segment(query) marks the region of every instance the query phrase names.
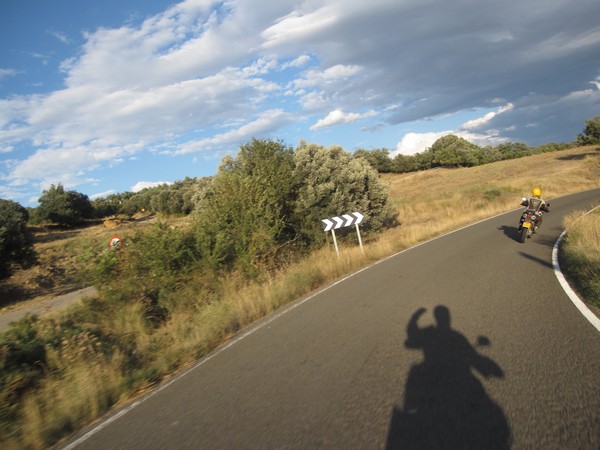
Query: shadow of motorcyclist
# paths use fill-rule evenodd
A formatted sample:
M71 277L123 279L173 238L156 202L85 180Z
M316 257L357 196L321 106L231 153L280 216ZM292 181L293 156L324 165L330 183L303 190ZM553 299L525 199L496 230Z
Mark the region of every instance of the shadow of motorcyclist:
M519 242L519 238L520 236L519 232L518 227L504 225L498 228L498 229L503 231L504 235L513 240L517 242Z
M542 265L551 269L554 269L553 263L551 261L547 261L529 254L523 252L519 252L519 254L525 258L538 263Z
M388 434L387 449L423 449L453 448L468 449L510 449L511 439L510 427L502 410L487 394L479 379L473 374L472 369L487 378L504 376L502 369L491 359L478 353L462 334L450 327L450 311L444 306L436 306L434 313L437 324L419 329L417 322L426 309L422 308L414 313L408 324L405 346L411 349L422 349L425 359L411 368L406 385L403 408L394 408ZM489 339L480 336L478 345L489 345Z

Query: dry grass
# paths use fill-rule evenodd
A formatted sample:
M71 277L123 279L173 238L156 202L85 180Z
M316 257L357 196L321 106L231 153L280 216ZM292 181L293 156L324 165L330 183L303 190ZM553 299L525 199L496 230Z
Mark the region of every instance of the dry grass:
M600 187L600 153L596 147L581 147L563 151L549 153L472 168L442 169L399 175L391 175L384 177L390 185L390 199L397 208L402 226L383 235L378 241L399 242L403 245L409 245L461 225L518 207L521 196L529 194L534 186L540 186L546 199L594 188Z
M574 212L565 218L564 225L568 232L563 247L561 267L562 265L569 280L592 307L596 313L600 312L600 210L596 209L593 213L587 214L582 211Z
M122 356L117 350L108 357L94 350L93 338L81 340L81 335L75 336L76 342L64 344L61 354L50 354L52 366L60 369L46 377L42 385L23 401L21 429L5 443L6 447L42 448L97 418L113 405L146 390L151 382L165 377L208 352L247 325L331 282L396 252L432 237L476 220L517 208L522 195L528 193L533 186L541 186L547 198L600 187L600 152L591 146L540 155L468 169L438 170L400 175L387 175L382 178L390 185L390 200L397 211L401 225L376 236L365 237L365 255L353 241L341 246L341 256L338 260L332 247L322 249L260 283L249 284L233 277L221 283L221 301L189 300L174 308L169 319L157 329L149 329L143 322L135 303L93 325L103 330L119 330L120 334L135 340L135 347L148 366L146 375L134 381L123 371ZM54 313L54 322L42 320L43 327L60 322L62 313Z

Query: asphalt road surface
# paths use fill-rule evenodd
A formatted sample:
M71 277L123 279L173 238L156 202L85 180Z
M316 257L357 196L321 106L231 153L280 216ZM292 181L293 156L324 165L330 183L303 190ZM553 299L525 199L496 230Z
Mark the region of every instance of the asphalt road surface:
M554 274L551 261L552 247L562 230L562 217L572 209L586 209L600 200L600 189L553 200L540 232L525 244L519 243L516 228L519 212L515 211L482 222L408 250L375 265L259 323L231 345L225 346L170 384L76 436L70 445L75 448L88 449L276 449L338 448L343 449L434 448L600 449L600 333L582 316L562 290Z
M88 287L55 297L39 301L28 302L23 306L17 306L15 309L0 313L0 331L7 329L11 323L16 321L28 314L40 315L69 306L85 297L92 297L97 296L97 291L95 287Z

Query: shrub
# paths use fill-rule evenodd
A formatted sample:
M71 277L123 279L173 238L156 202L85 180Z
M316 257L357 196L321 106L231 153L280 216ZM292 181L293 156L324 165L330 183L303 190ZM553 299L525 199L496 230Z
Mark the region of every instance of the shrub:
M208 184L204 182L196 198L196 208L202 211L197 216L196 225L197 237L203 259L212 270L230 269L236 266L248 275L255 276L261 271L264 265L277 265L279 248L294 237L294 229L290 221L293 209L294 191L293 169L294 165L293 150L278 141L254 139L248 144L242 146L235 158L229 157L224 158L217 174Z
M36 318L32 316L27 316L17 322L7 331L0 335L0 428L9 427L14 424L18 415L18 409L21 398L30 390L36 387L44 375L44 369L46 362L46 353L43 341L39 337L35 327ZM0 432L0 442L2 437Z
M591 145L600 144L600 116L595 116L595 117L586 121L586 125L582 133L577 136L577 143L580 145Z
M294 176L297 186L295 206L295 220L297 231L302 237L303 241L309 245L323 242L325 238L321 220L327 218L357 211L365 215L364 224L360 226L366 231L377 231L385 224L390 222L393 217L387 203L389 188L380 181L377 173L364 158L354 158L340 147L335 146L327 148L314 144L307 144L301 143L294 156L295 165Z
M48 189L43 191L42 195L39 199L39 205L37 209L37 219L43 222L46 221L60 225L64 225L69 226L77 224L94 217L94 210L89 198L85 195L75 191L65 191L63 185L59 184L57 186L51 185Z
M450 134L437 139L430 149L433 156L432 162L433 166L451 167L472 166L479 164L477 154L479 147L455 135Z
M0 199L0 278L7 276L10 272L12 265L14 264L26 266L34 262L35 258L32 237L27 227L27 222L29 217L27 210L17 203L9 200Z

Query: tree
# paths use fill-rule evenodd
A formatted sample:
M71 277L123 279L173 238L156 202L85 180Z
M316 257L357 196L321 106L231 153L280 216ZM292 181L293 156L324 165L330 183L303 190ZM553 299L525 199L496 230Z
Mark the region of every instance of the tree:
M419 169L419 163L415 155L409 155L399 154L394 157L393 162L393 173L404 173L416 171Z
M57 186L51 185L48 189L43 191L42 195L39 199L39 206L37 209L37 216L40 221L47 221L60 225L65 225L69 226L77 224L94 217L94 209L87 195L74 191L65 191L63 185L59 184Z
M366 230L378 230L387 222L391 220L392 216L387 204L388 188L379 179L377 171L363 158L354 158L340 147L334 146L327 148L318 145L301 142L294 155L295 165L294 173L297 186L297 194L295 206L295 220L299 232L307 244L319 243L326 239L321 227L321 219L357 211L365 216L364 224L360 227Z
M198 214L202 214L203 209L206 204L211 191L210 187L213 179L212 177L205 177L203 178L198 178L192 188L190 202L191 200L191 208L193 213Z
M490 146L487 146L479 148L474 152L480 165L492 163L498 161L502 159L502 154L498 148Z
M151 197L150 206L153 211L167 215L181 214L185 213L184 208L183 192L181 190L168 187L166 187L154 193Z
M236 266L245 273L252 276L260 272L264 265L273 264L276 260L276 252L284 244L292 239L294 232L290 219L293 208L294 187L293 180L293 150L278 141L253 139L250 143L242 146L235 158L228 156L223 159L218 172L203 190L196 207L202 211L197 216L198 243L200 242L203 259L214 269L223 267L230 268Z
M137 195L131 192L127 192L123 193L117 193L108 195L106 198L100 198L96 199L91 203L95 211L95 216L98 218L102 218L118 214L124 214L131 215L136 212L137 206L133 205L131 201L132 198Z
M531 150L526 144L522 143L518 143L508 142L497 146L497 150L499 151L502 156L502 160L515 159L531 155Z
M418 170L426 170L430 169L435 166L433 165L434 155L430 148L425 151L415 154L415 158L417 165Z
M586 120L586 125L582 133L577 135L577 145L593 145L600 144L600 116L596 116L591 119Z
M362 157L366 159L372 167L376 169L380 173L387 173L392 172L393 168L392 160L389 156L389 150L385 149L375 149L370 151L361 149L355 151L353 155L355 158Z
M13 264L26 266L34 262L35 258L32 237L27 227L28 215L27 210L17 203L9 200L0 199L0 277L4 277L8 275Z
M97 198L91 202L95 212L95 216L98 218L103 218L117 214L118 205L113 204L108 198Z
M472 166L477 165L478 162L476 152L479 147L455 135L450 134L442 137L435 141L430 150L433 155L433 166L451 167Z

